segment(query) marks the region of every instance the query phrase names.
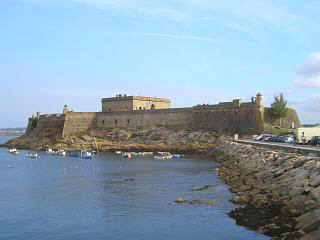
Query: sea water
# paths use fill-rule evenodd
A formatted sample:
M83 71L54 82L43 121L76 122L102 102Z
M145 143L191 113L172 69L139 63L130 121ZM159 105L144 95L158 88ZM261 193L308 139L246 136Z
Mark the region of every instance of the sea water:
M129 160L113 153L100 153L93 159L88 160L84 159L51 155L39 151L40 159L28 159L25 154L31 151L21 151L19 155L11 155L4 148L0 148L0 239L40 239L63 239L90 240L100 239L117 240L146 239L161 240L165 239L182 240L194 239L209 240L259 240L270 238L236 225L234 220L226 214L237 206L229 202L231 195L226 185L218 179L217 163L204 157L193 155L189 155L179 160L156 160L150 157L135 156ZM215 201L217 205L178 205L174 202L178 197L191 200L198 198ZM200 192L191 190L209 184L213 186L207 191ZM0 143L9 139L0 137Z

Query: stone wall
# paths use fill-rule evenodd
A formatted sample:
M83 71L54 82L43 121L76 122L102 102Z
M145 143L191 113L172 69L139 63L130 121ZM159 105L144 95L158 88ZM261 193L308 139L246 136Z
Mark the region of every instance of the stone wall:
M296 129L297 128L301 127L301 124L297 113L296 110L292 109L290 109L289 108L287 117L281 119L281 126L284 127L289 128L292 126L292 122L296 123L295 124ZM279 126L280 124L280 123L279 119L275 120L272 119L271 114L271 108L267 108L267 106L264 111L265 113L264 118L264 122L270 125Z
M68 112L65 116L64 126L62 135L65 136L71 136L76 135L96 127L96 119L97 113L91 112Z
M171 107L171 102L169 99L159 98L148 97L136 96L116 96L118 97L110 98L103 98L102 101L102 112L124 111L140 110L157 109L166 109Z
M169 127L188 127L192 122L193 116L192 112L192 108L177 108L175 109L147 110L136 111L124 112L102 113L97 113L97 126L100 128L111 128L122 127L124 128L131 127L160 126Z
M40 134L53 134L57 136L61 136L63 131L65 119L65 115L63 114L49 114L45 115L41 115L33 121L37 121L37 123L35 131Z
M239 108L233 108L219 109L204 111L194 111L193 115L193 128L206 129L209 131L222 132L236 133L243 134L255 134L263 132L263 125L262 114L259 110L259 108L253 107L241 107Z
M123 111L128 111L133 110L133 104L132 100L127 99L127 100L123 98L124 99L119 99L119 101L116 97L114 101L109 101L105 99L102 100L102 112L106 112Z

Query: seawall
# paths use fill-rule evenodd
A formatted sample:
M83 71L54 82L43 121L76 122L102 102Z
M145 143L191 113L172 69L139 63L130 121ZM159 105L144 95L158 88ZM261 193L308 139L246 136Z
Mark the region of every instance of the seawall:
M320 240L320 157L311 155L305 156L280 150L271 150L260 147L231 142L226 142L215 149L212 153L217 161L221 164L220 173L220 177L231 186L231 191L235 193L234 202L245 205L245 207L237 209L229 214L236 219L238 225L243 225L271 236L275 239L289 239Z

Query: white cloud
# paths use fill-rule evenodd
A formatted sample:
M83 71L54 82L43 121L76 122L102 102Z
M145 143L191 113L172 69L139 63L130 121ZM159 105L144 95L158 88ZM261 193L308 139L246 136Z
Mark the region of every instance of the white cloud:
M320 52L315 53L311 54L302 66L296 70L296 77L294 81L294 83L296 87L309 88L319 88L320 86Z

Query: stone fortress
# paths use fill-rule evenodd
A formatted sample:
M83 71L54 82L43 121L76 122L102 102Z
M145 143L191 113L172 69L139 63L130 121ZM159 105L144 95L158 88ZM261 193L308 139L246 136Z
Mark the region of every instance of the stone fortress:
M63 137L81 135L87 131L94 130L116 128L133 128L137 127L141 128L149 126L159 126L167 128L201 130L223 133L256 134L263 132L264 128L264 123L271 121L270 113L270 109L264 107L263 96L259 93L249 102L244 102L240 99L236 99L231 102L223 102L213 105L206 104L185 108L171 108L171 101L168 99L137 96L118 95L112 98L102 98L102 112L74 112L69 110L66 105L62 114L48 114L42 115L39 113L31 118L29 118L26 134L36 133L48 135L53 134ZM293 121L296 127L301 126L295 110L290 109L288 119L283 119L284 123L290 127Z

